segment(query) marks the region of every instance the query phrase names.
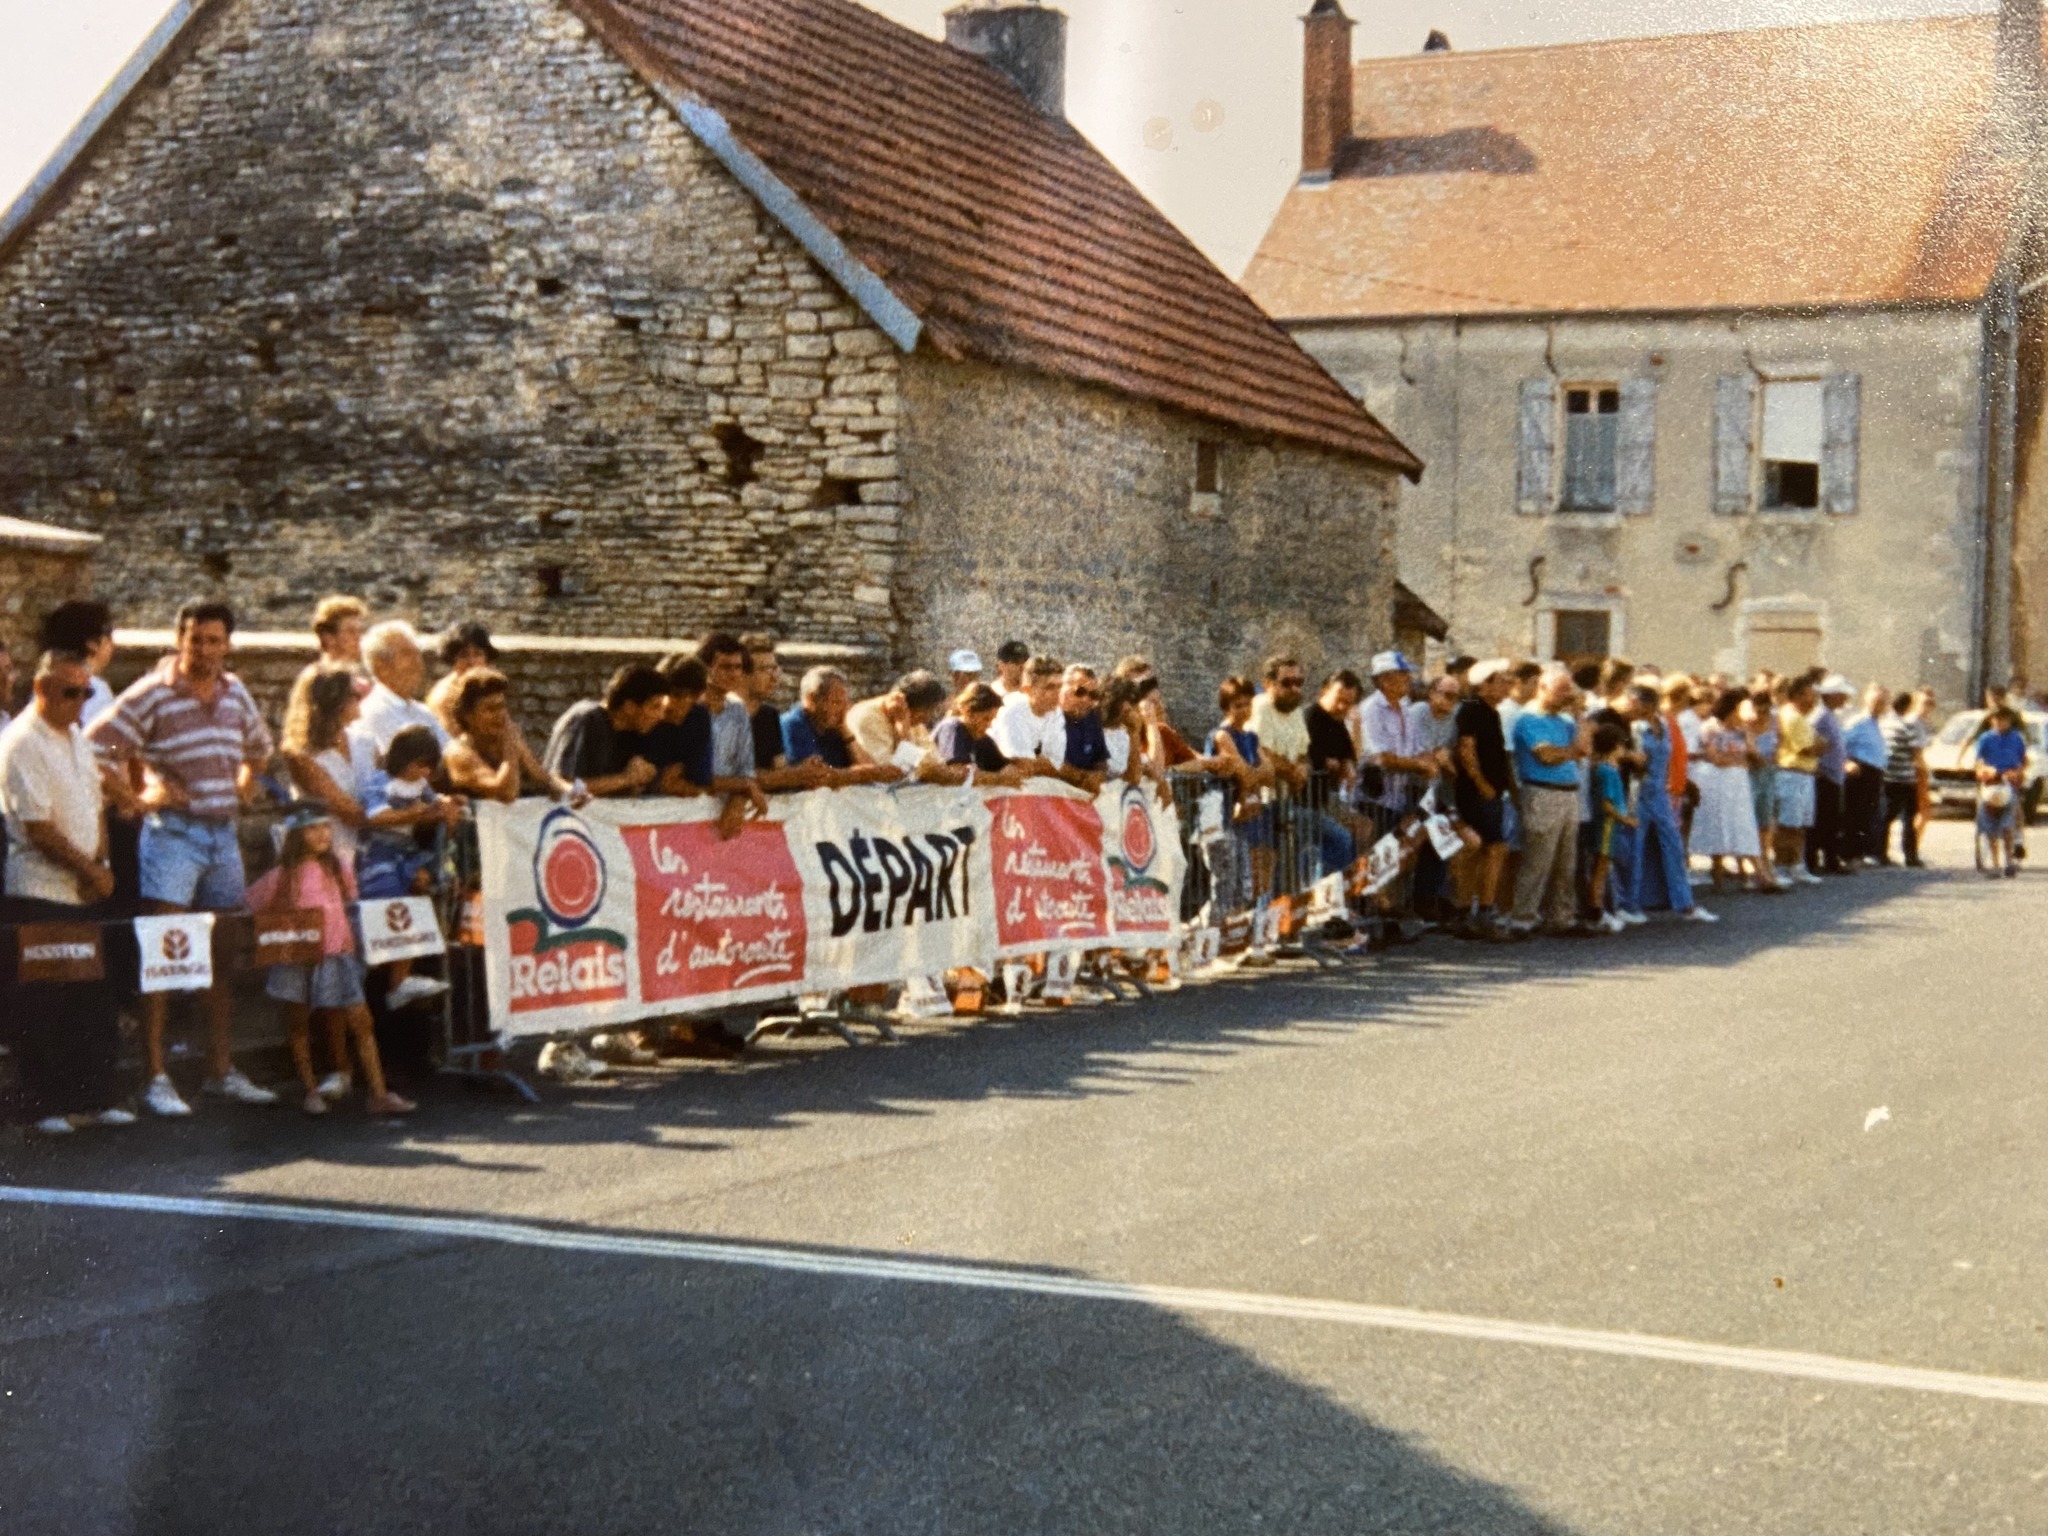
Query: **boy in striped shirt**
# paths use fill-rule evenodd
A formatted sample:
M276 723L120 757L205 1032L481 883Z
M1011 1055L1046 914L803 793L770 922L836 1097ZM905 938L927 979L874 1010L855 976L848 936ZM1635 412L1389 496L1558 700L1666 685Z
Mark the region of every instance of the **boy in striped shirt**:
M234 625L233 609L219 601L192 601L178 611L175 653L123 692L87 733L104 760L125 771L138 763L146 775L142 800L146 813L139 841L140 893L145 914L237 910L244 904L245 878L236 831L238 813L259 791L256 778L272 757L273 740L250 694L225 665ZM204 1091L248 1104L275 1104L277 1095L254 1084L231 1063L232 992L226 966L218 963L204 1002L209 1025L209 1074ZM183 1115L191 1112L166 1073L163 1040L168 996L149 992L142 1001L150 1082L144 1100L157 1115Z

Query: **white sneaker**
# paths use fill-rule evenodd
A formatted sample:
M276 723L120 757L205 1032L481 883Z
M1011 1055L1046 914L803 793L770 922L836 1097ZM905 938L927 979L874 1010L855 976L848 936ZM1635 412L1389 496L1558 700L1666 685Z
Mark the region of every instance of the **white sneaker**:
M348 1097L352 1090L352 1077L348 1073L337 1071L330 1074L316 1085L315 1093L321 1098L330 1102L337 1102Z
M1718 916L1702 907L1696 906L1685 914L1682 920L1690 922L1711 924L1719 921Z
M442 979L421 975L411 975L390 990L386 998L386 1006L392 1009L400 1009L425 1000L441 996L449 990L449 984Z
M592 1059L573 1041L550 1042L543 1048L538 1064L538 1071L566 1083L589 1081L606 1076L608 1070L603 1064Z
M1615 912L1608 912L1602 914L1598 921L1597 926L1609 934L1619 934L1625 931L1628 926Z
M60 1136L74 1133L75 1128L69 1118L62 1114L45 1118L36 1122L34 1128L39 1134L47 1136Z
M121 1127L136 1124L137 1117L130 1111L118 1107L105 1110L93 1117L95 1124L104 1127Z
M231 1069L225 1076L203 1084L203 1092L213 1096L227 1098L242 1104L252 1106L270 1106L279 1102L276 1094L255 1084L238 1069Z
M1803 884L1818 886L1825 883L1822 877L1801 866L1795 872L1796 878Z
M158 1075L151 1080L146 1089L144 1097L145 1105L153 1114L164 1117L184 1117L192 1113L188 1104L182 1099L168 1075Z
M658 1064L660 1060L658 1053L639 1044L631 1032L601 1034L591 1037L589 1054L601 1061L616 1065L649 1066Z
M1647 915L1636 909L1617 909L1614 915L1618 917L1624 924L1631 926L1645 925L1648 921Z

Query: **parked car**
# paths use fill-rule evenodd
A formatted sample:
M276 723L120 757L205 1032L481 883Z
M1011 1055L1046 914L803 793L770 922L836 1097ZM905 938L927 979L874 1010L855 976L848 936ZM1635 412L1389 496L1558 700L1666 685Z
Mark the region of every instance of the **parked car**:
M1976 743L1987 728L1987 711L1967 710L1951 716L1925 752L1936 810L1973 811L1978 793ZM2048 713L2029 711L2023 714L2022 729L2029 743L2022 803L2026 824L2035 822L2044 797L2044 780L2048 780Z

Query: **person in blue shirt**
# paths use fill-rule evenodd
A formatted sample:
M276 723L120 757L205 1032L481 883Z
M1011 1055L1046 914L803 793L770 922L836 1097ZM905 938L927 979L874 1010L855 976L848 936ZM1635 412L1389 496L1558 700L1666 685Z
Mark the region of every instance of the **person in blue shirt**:
M850 704L850 689L846 677L835 669L820 666L807 671L799 684L799 702L780 716L786 768L797 769L808 763L820 763L829 771L819 777L817 787L836 788L862 784L888 783L902 779L902 770L891 764L876 764L867 759L852 740L844 725Z
M1558 932L1576 927L1576 893L1579 763L1587 754L1572 710L1577 692L1571 676L1560 668L1545 675L1535 703L1517 716L1510 740L1521 794L1522 862L1516 880L1513 929L1524 934L1535 928L1540 915Z
M1066 782L1093 795L1108 778L1109 750L1098 705L1102 693L1096 672L1085 665L1069 666L1063 679L1059 703L1064 716L1065 754L1057 775Z
M1620 933L1628 925L1613 909L1608 877L1611 864L1638 820L1631 812L1618 759L1630 735L1621 725L1605 721L1596 727L1592 741L1593 761L1590 788L1597 819L1596 841L1590 888L1600 909L1599 925L1610 933Z
M1977 821L1978 832L1992 843L1992 868L1986 873L2015 877L2018 871L2014 858L2014 847L2026 776L2027 742L2021 731L2019 714L2009 706L2002 706L1991 713L1991 727L1976 741L1977 775L1980 785Z

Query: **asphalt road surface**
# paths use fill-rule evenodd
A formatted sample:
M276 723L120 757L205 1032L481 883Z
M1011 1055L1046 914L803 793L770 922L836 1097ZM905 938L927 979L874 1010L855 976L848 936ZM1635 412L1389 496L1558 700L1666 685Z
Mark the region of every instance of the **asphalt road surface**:
M2038 975L2048 876L1979 881L1958 827L1941 827L1932 870L1872 872L1780 899L1729 897L1717 928L1659 924L1614 940L1497 948L1432 941L1339 975L1296 970L1133 1005L911 1030L900 1048L772 1045L744 1065L653 1068L523 1109L501 1094L435 1084L408 1125L206 1106L192 1121L0 1148L0 1532L882 1532L1940 1533L2048 1531L2048 1073ZM54 1190L109 1192L106 1206L55 1204Z

